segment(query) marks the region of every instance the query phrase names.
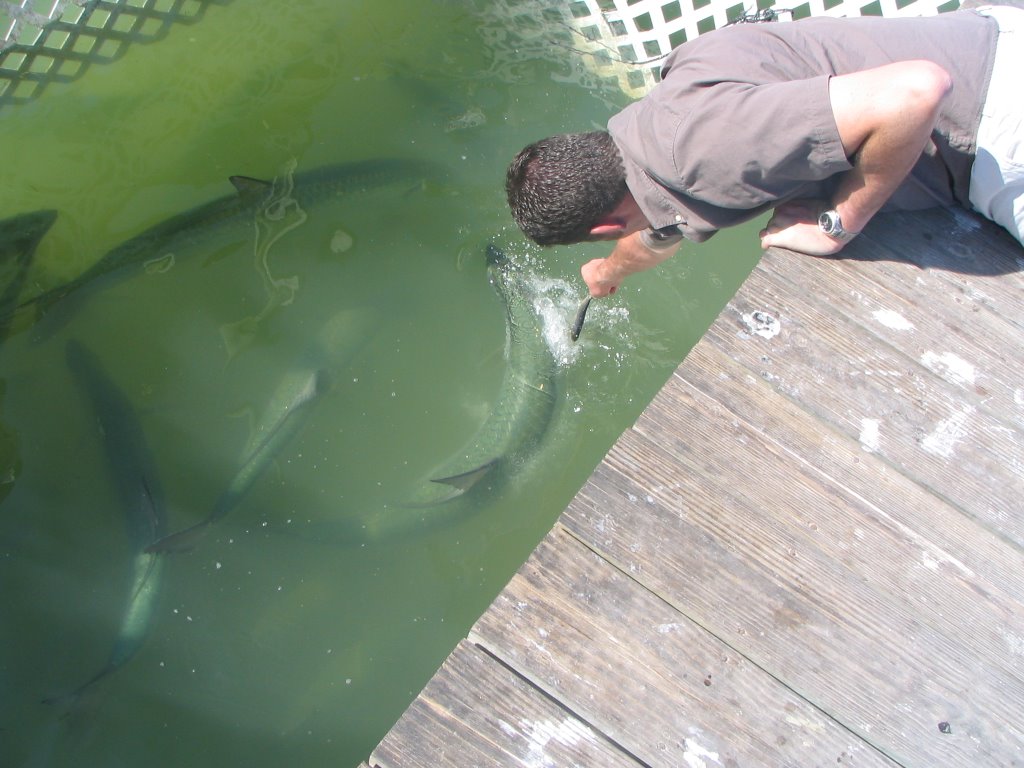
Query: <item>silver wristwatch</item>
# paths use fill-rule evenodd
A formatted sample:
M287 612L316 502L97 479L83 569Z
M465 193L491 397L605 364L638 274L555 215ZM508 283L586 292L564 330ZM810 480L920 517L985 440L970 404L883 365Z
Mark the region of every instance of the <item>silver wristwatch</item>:
M843 228L841 217L837 211L833 209L822 212L818 221L821 231L833 238L841 242L847 242L860 233L849 231Z

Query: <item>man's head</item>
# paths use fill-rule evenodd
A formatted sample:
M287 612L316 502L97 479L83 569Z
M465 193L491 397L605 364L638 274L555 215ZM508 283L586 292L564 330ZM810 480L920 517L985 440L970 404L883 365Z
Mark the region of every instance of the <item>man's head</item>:
M514 219L526 235L539 245L570 244L594 239L591 230L622 202L627 192L625 174L619 153L609 134L603 130L584 133L562 134L538 141L522 150L509 166L506 179L506 193Z

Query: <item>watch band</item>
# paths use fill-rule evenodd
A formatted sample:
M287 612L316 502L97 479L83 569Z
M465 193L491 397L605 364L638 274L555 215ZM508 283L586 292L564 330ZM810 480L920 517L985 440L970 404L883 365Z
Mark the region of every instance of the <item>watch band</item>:
M847 242L857 236L860 232L854 232L847 230L843 227L842 221L839 213L834 208L821 213L818 221L820 229L826 234L836 240L843 242Z
M666 251L673 247L684 238L678 227L673 226L658 230L651 228L642 231L640 237L642 243L649 249L653 251Z

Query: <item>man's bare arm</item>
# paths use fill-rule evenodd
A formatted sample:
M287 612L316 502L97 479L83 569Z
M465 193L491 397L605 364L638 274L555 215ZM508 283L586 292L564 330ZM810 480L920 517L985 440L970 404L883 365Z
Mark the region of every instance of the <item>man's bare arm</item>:
M841 141L854 167L843 175L832 201L822 201L822 206L836 208L846 230L859 232L899 186L918 160L933 129L940 106L952 87L951 77L943 68L928 60L911 60L831 78L829 85L830 99ZM781 205L760 235L762 247L779 246L815 255L826 255L838 252L845 244L821 232L806 202Z
M614 294L621 282L629 275L652 268L666 260L678 251L681 240L669 243L659 247L651 247L645 242L649 236L643 231L636 231L617 240L616 244L611 254L606 258L593 259L581 266L581 273L593 297L601 297Z

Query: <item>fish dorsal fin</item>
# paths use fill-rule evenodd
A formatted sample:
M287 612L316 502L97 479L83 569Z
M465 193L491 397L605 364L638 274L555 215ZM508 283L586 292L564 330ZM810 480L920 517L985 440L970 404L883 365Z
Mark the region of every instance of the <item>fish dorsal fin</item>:
M497 464L500 459L496 458L481 465L464 472L449 476L432 479L427 487L422 488L415 498L401 505L412 508L426 508L449 502L463 495L484 478Z
M261 199L266 197L273 187L272 182L239 175L235 175L228 178L239 195L243 200L257 198Z
M442 478L435 478L430 482L446 485L456 489L461 492L467 491L471 488L493 469L499 460L495 458L479 466L465 472Z

